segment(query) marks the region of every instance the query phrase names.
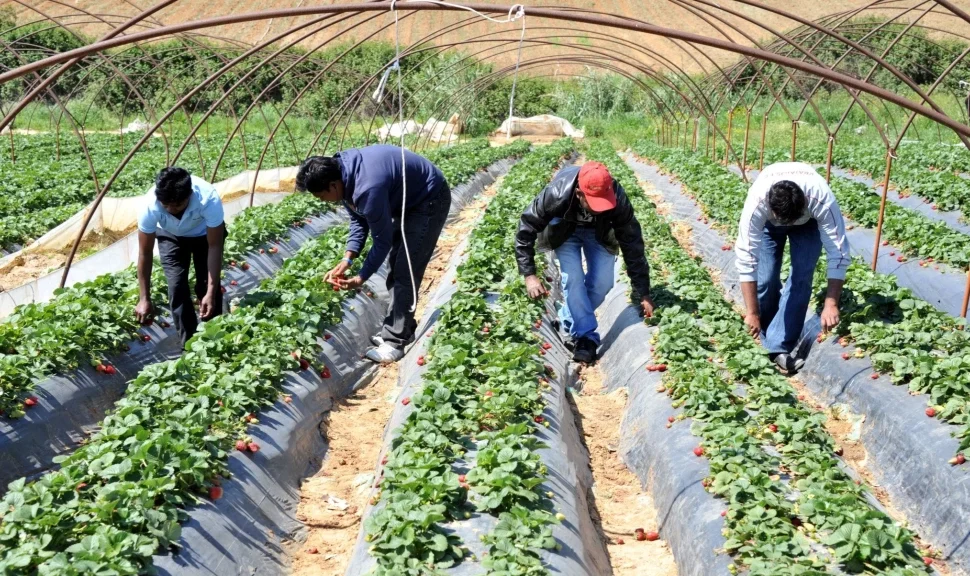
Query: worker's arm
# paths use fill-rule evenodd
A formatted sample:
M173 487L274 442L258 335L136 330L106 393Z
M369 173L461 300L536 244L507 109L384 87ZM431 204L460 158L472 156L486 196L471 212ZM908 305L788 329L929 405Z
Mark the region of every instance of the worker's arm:
M528 295L532 298L537 298L542 296L546 293L546 289L536 274L535 255L535 244L539 233L543 231L549 224L553 217L549 210L549 204L555 192L556 179L549 183L524 212L521 216L516 236L515 249L518 268L519 272L524 278Z
M848 266L851 261L850 247L845 228L844 220L836 198L826 184L821 184L827 188L820 193L811 195L824 200L818 203L810 202L809 206L818 225L821 239L826 252L828 287L820 319L823 332L831 331L840 321L839 304Z
M138 322L144 324L150 323L153 315L153 305L151 301L151 280L153 264L153 254L156 237L155 233L146 233L140 230L138 236L139 246L137 264L137 278L139 290L139 301L135 308L135 315Z
M758 301L757 275L758 265L758 257L768 216L768 208L762 199L764 195L761 187L769 184L757 180L750 190L739 222L737 239L735 247L736 264L746 309L744 320L750 334L756 336L761 332L760 313Z
M634 288L639 295L643 315L648 318L653 316L654 305L650 297L650 274L649 265L646 259L641 226L636 218L632 207L622 187L617 182L616 187L617 203L613 222L614 234L620 247L628 275Z
M224 224L217 227L207 227L206 235L208 244L207 265L207 290L200 303L200 315L202 320L206 320L217 314L216 305L216 295L221 288L221 277L226 230Z

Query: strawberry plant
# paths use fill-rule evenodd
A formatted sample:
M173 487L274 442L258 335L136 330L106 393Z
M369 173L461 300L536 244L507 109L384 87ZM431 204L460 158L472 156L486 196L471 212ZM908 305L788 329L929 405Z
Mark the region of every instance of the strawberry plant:
M824 417L803 406L789 382L774 370L761 346L746 334L743 323L698 260L691 257L672 235L669 224L657 214L656 207L643 196L632 172L606 144L591 145L586 156L606 163L628 191L644 231L653 269L660 276L655 282L659 309L651 323L658 325L653 342L655 356L668 367L663 376L663 390L693 423L691 430L703 440L695 453L709 460L711 474L704 482L708 491L725 499L725 550L752 574L809 573L838 569L853 572L863 569L900 574L925 573L925 566L915 549L912 533L869 505L864 489L840 468L833 441L823 427ZM739 210L745 196L720 192L714 196L728 199L706 213L729 214ZM698 197L712 193L693 190Z
M469 515L469 489L479 510L500 513L500 529L483 537L490 548L489 559L483 562L490 573L545 574L537 551L556 547L550 531L555 518L546 511L548 497L535 488L544 481L546 471L534 451L541 446L531 436L535 418L543 409L540 378L545 368L535 359L538 340L532 328L543 307L527 298L513 262L503 251L513 237L518 214L550 177L552 170L572 148L571 142L563 141L531 153L512 169L469 240L469 258L459 269L459 289L442 309L424 361L423 388L409 397L412 411L395 434L383 472L374 512L365 522L366 540L384 545L369 549L378 562L377 574L419 574L450 565L462 558L460 543L442 540L441 523L461 520ZM414 515L433 506L441 514L434 523L416 522ZM472 469L466 474L457 474L452 467L467 457ZM497 310L487 305L486 292L499 292ZM409 546L394 536L407 529Z

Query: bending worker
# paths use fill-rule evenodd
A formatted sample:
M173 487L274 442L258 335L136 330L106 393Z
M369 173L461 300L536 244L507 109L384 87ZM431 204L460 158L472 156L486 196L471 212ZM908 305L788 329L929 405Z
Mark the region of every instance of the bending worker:
M821 329L826 333L839 323L839 302L850 257L844 222L838 203L826 181L809 164L784 162L771 165L763 170L750 188L741 217L736 247L737 264L746 310L745 322L752 335L759 336L772 361L787 374L795 373L805 362L792 356L802 330L812 292L814 271L823 246L826 250L828 286L821 317ZM791 244L791 271L783 288L780 279L786 240Z
M405 346L413 341L417 325L413 312L414 297L433 253L451 207L451 192L443 174L433 163L418 155L405 150L406 202L402 180L402 148L389 145L373 145L364 148L343 150L332 157L309 157L300 167L296 181L297 190L309 192L319 199L328 202L342 202L350 214L350 230L345 256L323 279L338 289L356 289L369 279L390 255L390 268L386 283L391 296L381 335L373 338L376 347L367 351L366 358L379 363L395 362L403 357ZM356 276L347 279L346 274L364 246L369 232L374 243ZM405 211L403 238L401 227L402 203Z
M521 216L516 239L516 254L519 271L525 278L526 288L530 297L537 298L547 293L543 284L536 274L535 253L537 238L540 249L553 249L560 265L562 287L565 301L559 312L561 328L566 334L567 345L573 349L575 362L593 363L600 343L595 312L613 286L616 252L622 251L628 274L635 290L640 295L642 311L647 318L653 315L654 306L649 297L649 267L645 257L641 228L622 186L612 178L606 166L597 162L588 162L581 167L572 166L561 169ZM585 257L587 271L582 270Z
M139 242L137 273L140 297L134 313L140 323L150 323L154 312L151 297L151 281L154 245L157 238L161 264L167 280L169 303L175 326L183 346L197 330L198 321L189 286L189 267L191 262L195 269L194 293L199 300L199 312L202 320L207 320L222 313L223 307L221 280L223 253L226 231L222 201L215 188L207 182L178 167L167 167L158 173L154 187L148 194L148 199L138 218Z

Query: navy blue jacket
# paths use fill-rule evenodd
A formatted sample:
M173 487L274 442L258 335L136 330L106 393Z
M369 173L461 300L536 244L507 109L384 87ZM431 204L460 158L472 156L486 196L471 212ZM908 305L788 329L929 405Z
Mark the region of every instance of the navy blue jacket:
M351 219L347 250L360 253L369 232L372 236L373 245L362 266L360 273L362 279L366 280L378 270L391 250L395 227L399 225L403 196L401 169L401 148L390 145L374 145L362 148L345 150L334 155L340 164L344 193L343 201L349 212ZM406 150L407 200L405 210L409 210L429 200L436 189L446 183L444 175L433 163L419 155Z

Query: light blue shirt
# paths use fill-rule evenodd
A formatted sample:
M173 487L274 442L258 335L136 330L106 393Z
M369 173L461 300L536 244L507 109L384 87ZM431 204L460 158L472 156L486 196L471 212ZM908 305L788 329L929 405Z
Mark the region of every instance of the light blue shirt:
M224 211L221 199L213 185L193 175L191 178L193 191L188 205L180 218L176 218L165 210L155 197L155 186L148 192L145 205L139 214L138 227L141 232L150 234L162 231L173 236L190 237L204 236L208 228L220 227L224 221Z

